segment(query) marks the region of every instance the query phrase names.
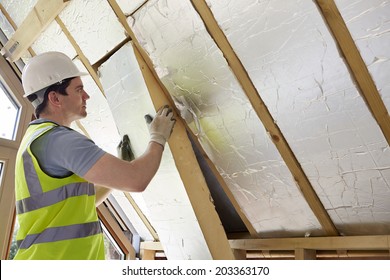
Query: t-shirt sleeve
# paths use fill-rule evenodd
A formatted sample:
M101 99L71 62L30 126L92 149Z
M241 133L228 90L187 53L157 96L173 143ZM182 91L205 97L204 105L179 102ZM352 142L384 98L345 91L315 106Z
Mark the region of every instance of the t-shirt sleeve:
M74 130L63 127L56 127L50 131L45 135L44 156L44 164L50 168L52 172L59 174L68 171L83 177L98 160L106 153L91 140Z

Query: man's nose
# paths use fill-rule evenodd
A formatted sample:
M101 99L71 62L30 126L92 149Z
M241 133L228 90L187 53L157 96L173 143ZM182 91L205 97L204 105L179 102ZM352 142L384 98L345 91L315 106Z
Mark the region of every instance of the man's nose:
M90 99L90 97L87 92L84 91L84 99L86 100Z

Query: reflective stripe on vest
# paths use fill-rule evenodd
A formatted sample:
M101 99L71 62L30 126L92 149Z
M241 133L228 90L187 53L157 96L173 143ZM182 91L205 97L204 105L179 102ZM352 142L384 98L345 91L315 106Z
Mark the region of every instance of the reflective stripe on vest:
M41 243L52 242L71 239L78 238L86 237L100 233L101 229L100 222L96 221L98 222L94 222L83 224L79 224L59 227L47 228L42 232L38 234L27 235L25 239L17 241L17 243L20 249L24 249L28 248L33 245Z
M21 214L55 204L68 198L83 195L94 195L94 186L86 181L81 183L77 183L69 184L60 188L56 189L30 197L17 201L16 202L16 209L18 214Z

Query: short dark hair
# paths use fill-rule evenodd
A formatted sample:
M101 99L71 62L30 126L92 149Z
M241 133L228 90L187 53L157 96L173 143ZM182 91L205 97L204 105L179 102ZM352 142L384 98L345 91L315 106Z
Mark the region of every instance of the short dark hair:
M48 99L48 93L52 91L58 92L59 94L64 95L69 95L66 93L66 89L69 85L71 81L71 80L76 77L72 77L63 80L57 83L52 85L47 88L44 94L44 98L43 102L39 105L37 107L35 110L35 116L38 118L45 108L46 108ZM32 102L37 98L37 94L32 94L27 97L30 102Z

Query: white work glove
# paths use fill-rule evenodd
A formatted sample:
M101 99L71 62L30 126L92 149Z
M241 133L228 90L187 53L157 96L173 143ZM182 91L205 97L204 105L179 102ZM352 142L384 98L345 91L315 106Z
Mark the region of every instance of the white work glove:
M150 135L150 141L156 142L164 147L166 143L172 132L174 125L176 121L173 117L173 113L171 108L167 105L166 105L159 109L154 118L149 115L145 115L146 122L148 123L148 127Z

